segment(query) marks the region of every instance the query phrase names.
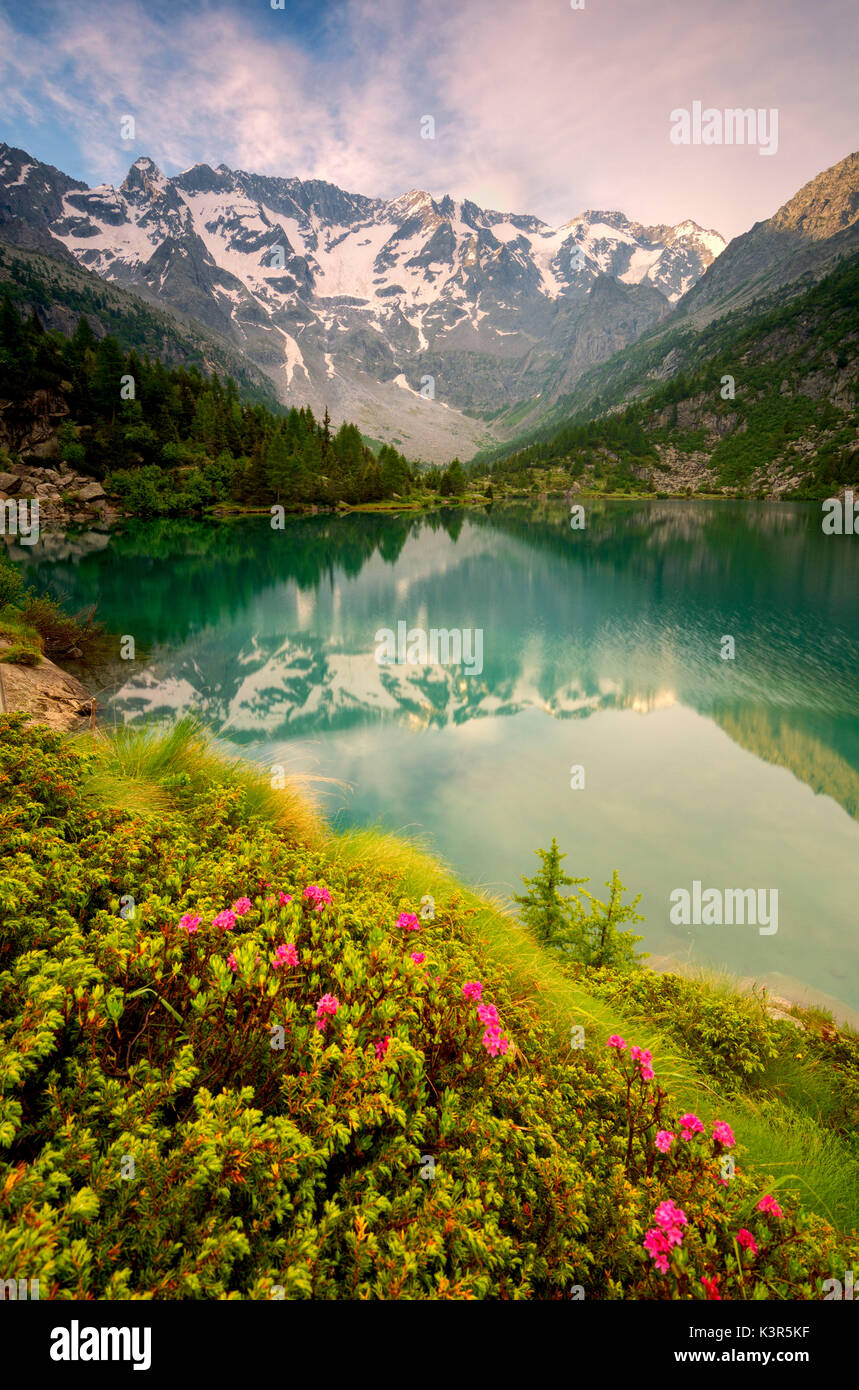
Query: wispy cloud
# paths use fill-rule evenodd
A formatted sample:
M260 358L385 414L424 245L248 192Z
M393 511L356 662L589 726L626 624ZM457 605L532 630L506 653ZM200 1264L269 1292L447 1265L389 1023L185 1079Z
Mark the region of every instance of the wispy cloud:
M33 153L57 163L51 151L77 147L76 172L91 182L120 180L134 156L149 152L169 173L200 161L269 173L324 178L354 191L390 196L416 186L559 222L589 207L617 207L644 221L678 221L687 216L732 235L771 212L807 179L848 152L854 143L851 74L857 60L851 0L760 0L725 0L717 10L681 0L586 0L585 10L574 10L562 0L439 0L428 6L408 0L343 0L318 8L310 31L288 12L228 3L159 6L131 0L95 0L82 6L50 5L50 22L27 27L0 7L0 113L6 129L27 134ZM749 148L678 148L668 142L669 111L697 99L714 106L780 107L780 154L764 161ZM134 142L120 140L120 118L129 113L137 122ZM435 118L435 139L421 139L421 116Z

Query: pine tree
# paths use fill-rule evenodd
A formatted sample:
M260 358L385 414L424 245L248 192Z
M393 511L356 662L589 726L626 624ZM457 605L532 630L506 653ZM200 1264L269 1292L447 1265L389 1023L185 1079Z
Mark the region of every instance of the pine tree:
M523 919L543 943L551 943L569 927L573 904L558 891L565 886L579 887L589 880L571 878L561 869L561 861L568 856L560 853L557 843L553 836L549 852L541 849L535 851L542 862L542 867L533 878L522 877L528 893L524 895L513 895L513 900L521 906Z
M628 968L636 964L641 957L634 949L643 937L622 929L622 923L644 921L636 909L640 894L630 903L623 903L622 896L626 890L615 869L606 885L610 890L608 903L604 903L585 891L590 907L589 911L582 910L572 916L570 930L558 944L571 953L576 960L587 966L599 967Z

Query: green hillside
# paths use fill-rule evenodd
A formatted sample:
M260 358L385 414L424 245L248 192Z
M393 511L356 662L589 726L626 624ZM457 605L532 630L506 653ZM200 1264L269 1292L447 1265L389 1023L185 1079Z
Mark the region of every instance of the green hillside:
M175 311L165 312L68 260L53 257L44 252L20 248L0 239L0 298L7 297L27 316L36 308L46 327L71 334L80 316L86 316L96 336L112 335L125 350L157 357L167 365L191 367L232 377L246 399L276 406L278 397L270 380L244 356L194 320Z
M513 487L580 484L613 490L728 492L732 495L818 497L859 481L857 397L859 390L859 258L853 257L814 285L786 301L781 294L740 312L717 318L698 331L684 325L643 339L582 379L576 394L577 411L561 424L550 423L515 449L476 459L473 468Z

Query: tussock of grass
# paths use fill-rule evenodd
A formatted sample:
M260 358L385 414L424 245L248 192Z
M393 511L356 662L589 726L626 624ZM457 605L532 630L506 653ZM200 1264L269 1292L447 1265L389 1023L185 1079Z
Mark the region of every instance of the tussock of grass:
M20 611L8 605L0 609L0 641L29 648L41 652L43 648L43 641L37 629L25 621Z
M232 758L207 733L202 721L190 714L172 725L119 726L99 731L93 741L87 733L78 736L96 756L96 765L88 783L88 793L95 798L152 818L173 806L182 810L213 784L241 791L243 818L265 820L276 826L288 841L317 846L323 837L323 823L313 803L309 779L294 779L282 789L274 788L262 772L240 758Z
M13 642L12 646L0 648L0 663L34 667L41 664L42 656L38 649L31 646Z

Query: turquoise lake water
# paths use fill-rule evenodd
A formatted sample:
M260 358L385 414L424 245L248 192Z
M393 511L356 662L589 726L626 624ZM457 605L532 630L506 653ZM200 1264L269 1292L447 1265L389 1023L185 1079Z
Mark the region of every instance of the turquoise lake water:
M104 532L47 534L34 550L14 552L38 585L52 586L78 607L95 602L110 631L135 637L136 660L121 664L104 695L105 717L131 720L196 710L245 758L334 780L319 786L327 807L343 822L375 823L425 840L468 880L507 896L537 867L533 851L557 837L569 870L599 889L614 867L642 901L644 946L656 958L710 965L794 996L818 999L848 1018L859 1006L859 539L822 535L818 505L656 501L592 503L584 531L570 530L568 508L554 503L427 515L303 517L274 532L265 517L220 522L138 521ZM705 888L778 890L778 931L763 936L755 925L677 925L670 920L670 894L697 881ZM482 667L379 665L377 634L402 622L411 630L482 633ZM571 788L572 767L583 768L584 788ZM723 659L725 636L734 640L735 659Z

